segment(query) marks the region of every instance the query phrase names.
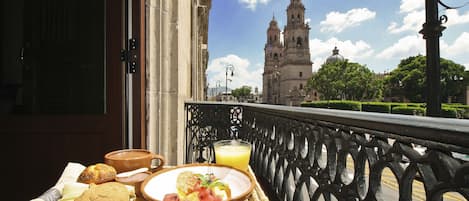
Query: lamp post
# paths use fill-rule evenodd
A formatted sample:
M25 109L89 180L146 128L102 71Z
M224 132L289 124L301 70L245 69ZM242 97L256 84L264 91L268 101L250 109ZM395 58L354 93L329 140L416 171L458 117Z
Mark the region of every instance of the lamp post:
M205 92L205 99L203 100L207 101L208 100L208 96L210 87L208 82L206 83Z
M234 66L231 64L229 64L224 67L226 67L225 76L226 80L225 80L226 82L225 89L225 93L227 96L228 84L228 72L231 71L231 75L233 78L234 74Z
M454 76L450 76L448 82L447 80L447 85L451 85L446 87L447 93L447 102L450 103L454 102L456 100L457 102L457 95L460 94L461 90L458 87L463 84L464 78L463 76L453 75ZM450 92L450 91L447 90L451 90L449 89L453 88L454 90Z
M426 63L426 81L427 85L426 88L427 116L432 116L436 117L441 116L441 103L440 76L441 74L439 60L440 62L440 53L439 38L442 34L442 31L446 28L440 24L446 21L446 16L439 17L438 10L438 6L439 0L425 0L426 21L423 25L423 29L419 33L423 34L423 37L426 41L426 54L427 58Z
M216 93L215 91L216 95L219 95L219 89L221 86L222 81L221 80L217 80L216 83Z

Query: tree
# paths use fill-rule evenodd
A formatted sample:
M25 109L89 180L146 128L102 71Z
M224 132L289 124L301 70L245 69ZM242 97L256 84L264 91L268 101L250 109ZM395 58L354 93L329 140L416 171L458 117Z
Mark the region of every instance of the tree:
M249 86L242 86L242 87L234 89L233 91L232 89L232 95L238 99L240 101L242 101L246 99L251 93L251 87Z
M389 97L393 97L399 101L403 101L407 100L413 102L425 102L426 97L425 93L426 79L426 57L421 55L413 56L402 60L397 67L385 79L385 96ZM464 66L453 62L453 61L442 58L440 59L441 81L441 102L448 102L462 96L469 79L464 71Z
M382 92L382 83L367 67L357 63L351 63L346 60L336 62L323 64L316 74L314 74L307 84L307 89L316 89L320 94L322 99L328 100L335 99L360 100L369 100L381 98Z

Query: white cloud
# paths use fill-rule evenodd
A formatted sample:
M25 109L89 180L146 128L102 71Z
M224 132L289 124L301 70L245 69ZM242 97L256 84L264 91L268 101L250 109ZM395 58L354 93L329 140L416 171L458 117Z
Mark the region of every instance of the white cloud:
M387 29L391 33L401 33L407 31L417 32L422 29L422 26L425 21L425 0L402 0L400 7L400 13L406 14L405 15L402 20L402 24L400 25L396 22L391 22ZM448 21L443 25L447 27L455 25L469 23L469 11L462 15L459 14L458 10L454 9L448 9L443 13L448 17Z
M326 32L330 31L339 33L348 28L358 26L363 22L375 18L376 12L371 11L367 8L358 8L350 10L345 13L335 12L331 12L326 15L326 19L320 22L320 27L321 25L320 32Z
M320 67L325 61L332 53L332 51L335 46L339 49L339 53L347 59L354 62L359 62L357 61L362 59L367 58L373 55L374 51L369 44L361 40L353 42L349 40L341 41L334 37L327 40L328 41L323 41L319 39L314 39L310 40L310 44L311 50L310 48L311 57L314 63L313 66L313 71L317 71Z
M410 55L415 55L420 54L425 55L425 42L420 35L410 35L402 38L397 41L396 43L389 47L385 49L377 55L377 58L382 59L390 59L394 58L395 59L399 59L407 57Z
M305 21L306 24L310 24L311 22L311 18L306 18Z
M208 82L211 87L216 87L218 81L222 87L226 85L226 67L229 63L234 66L234 76L231 78L229 70L228 78L232 82L228 81L228 88L234 89L246 85L251 86L254 91L254 87L258 87L261 92L262 88L262 82L263 64L256 64L254 70L247 69L251 66L249 59L245 59L233 54L230 54L223 57L216 58L211 61L208 65L207 71L208 75Z
M418 10L424 9L425 3L425 1L423 0L401 0L400 11L402 13L406 13Z
M245 6L253 11L255 11L257 4L262 3L262 4L266 4L271 0L238 0L241 4L245 5Z
M317 72L323 63L324 63L327 56L325 55L322 56L324 57L318 57L314 58L313 63L312 71L315 72Z
M467 64L462 64L465 66L465 70L469 70L469 63L465 63Z
M418 32L421 28L422 30L422 24L424 23L425 19L425 12L424 10L420 10L418 11L414 11L407 13L405 17L403 19L402 25L400 26L395 22L391 22L387 29L391 33L400 33L405 31L409 31Z
M462 15L459 15L459 14L458 10L453 9L447 10L446 9L446 14L448 18L448 20L446 24L443 25L448 27L454 25L468 23L469 21L469 11Z
M441 46L441 55L444 57L449 57L447 58L454 57L460 55L465 55L469 54L469 32L463 32L454 40L453 44L449 45L445 41L441 41L440 48Z

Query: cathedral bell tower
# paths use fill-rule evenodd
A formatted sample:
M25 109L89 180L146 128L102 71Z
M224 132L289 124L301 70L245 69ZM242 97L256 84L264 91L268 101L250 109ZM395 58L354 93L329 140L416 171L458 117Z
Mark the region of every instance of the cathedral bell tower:
M265 65L270 67L274 67L275 65L279 65L281 60L283 48L282 44L280 42L280 30L278 27L277 20L276 22L275 17L274 15L269 25L269 27L267 31L267 41L264 49L265 53Z
M280 41L280 31L274 16L271 20L267 32L267 41L264 50L265 54L265 58L263 80L263 103L297 106L304 100L306 92L304 88L308 80L312 75L312 63L310 58L309 39L309 25L305 23L305 7L300 0L291 0L287 10L287 23L283 31L283 45Z
M282 63L283 57L283 46L280 41L280 30L274 15L269 23L269 27L267 30L267 39L264 50L265 56L264 68L263 81L263 86L268 88L264 88L263 93L263 100L270 103L278 103L279 95L279 88L278 69Z
M284 29L285 52L286 60L290 61L294 61L297 63L307 64L311 64L310 58L309 45L309 32L310 28L308 24L305 24L305 20L304 18L305 12L305 8L301 1L302 0L291 0L289 5L287 9L287 24Z

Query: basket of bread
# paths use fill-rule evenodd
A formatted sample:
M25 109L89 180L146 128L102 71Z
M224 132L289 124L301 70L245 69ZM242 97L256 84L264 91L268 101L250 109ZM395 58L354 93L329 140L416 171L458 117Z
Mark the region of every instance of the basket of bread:
M114 167L103 163L97 163L86 167L80 174L76 182L65 184L62 191L62 198L58 201L72 201L70 200L79 201L127 201L132 200L136 197L135 192L135 188L116 181L117 172Z
M141 183L149 176L153 173L161 169L164 164L164 158L145 149L124 149L107 153L104 157L104 163L97 163L86 166L75 163L69 163L62 174L61 178L55 187L50 189L58 189L60 196L56 193L52 196L47 192L39 198L48 198L46 199L36 199L34 200L75 201L125 201L134 200L138 197L141 197L140 190ZM154 160L158 160L157 164Z

